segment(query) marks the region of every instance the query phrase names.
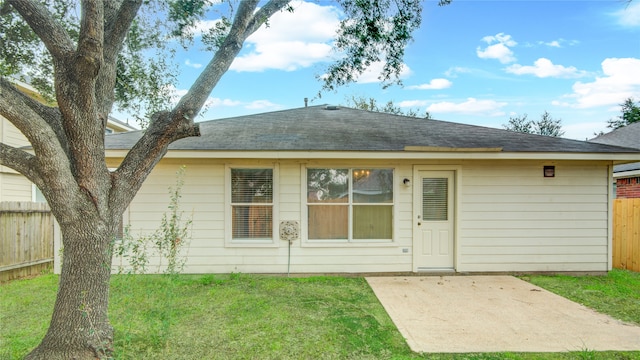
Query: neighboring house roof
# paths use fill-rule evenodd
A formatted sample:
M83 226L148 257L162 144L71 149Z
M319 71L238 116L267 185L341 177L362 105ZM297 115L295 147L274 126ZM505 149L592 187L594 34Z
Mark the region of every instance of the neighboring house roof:
M640 121L614 130L606 134L601 135L589 141L596 143L614 145L640 149ZM614 173L624 173L633 172L633 175L640 170L640 162L624 164L614 166Z
M33 87L29 84L23 82L13 78L9 78L9 81L20 91L34 99L44 104L51 105L50 101L44 98L38 90Z
M182 150L244 151L450 151L539 152L601 153L640 153L639 150L582 141L527 134L492 128L374 112L344 107L335 107L322 105L208 121L200 123L201 136L178 140L171 145L169 149ZM107 150L130 149L142 135L141 130L127 133L108 135L106 141Z
M591 142L636 148L640 149L640 122L636 122L620 128L614 130L608 133L599 136L591 140Z
M136 128L130 125L129 124L109 116L108 119L107 125L106 127L113 130L114 134L115 133L138 130Z

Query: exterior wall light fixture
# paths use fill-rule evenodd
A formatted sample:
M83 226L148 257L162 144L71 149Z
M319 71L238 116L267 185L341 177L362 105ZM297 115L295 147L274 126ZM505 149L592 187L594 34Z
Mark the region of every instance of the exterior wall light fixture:
M543 170L544 177L555 177L555 166L545 166L544 165Z

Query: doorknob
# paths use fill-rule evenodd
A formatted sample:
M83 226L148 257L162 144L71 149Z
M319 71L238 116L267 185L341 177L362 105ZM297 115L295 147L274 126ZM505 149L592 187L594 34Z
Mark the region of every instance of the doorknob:
M421 224L421 222L418 222L417 225L420 226Z

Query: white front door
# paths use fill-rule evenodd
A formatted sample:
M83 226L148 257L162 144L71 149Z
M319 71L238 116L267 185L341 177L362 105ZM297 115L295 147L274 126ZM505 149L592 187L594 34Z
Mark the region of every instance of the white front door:
M425 171L419 170L416 175L414 190L414 234L413 271L423 271L454 270L454 189L454 171Z

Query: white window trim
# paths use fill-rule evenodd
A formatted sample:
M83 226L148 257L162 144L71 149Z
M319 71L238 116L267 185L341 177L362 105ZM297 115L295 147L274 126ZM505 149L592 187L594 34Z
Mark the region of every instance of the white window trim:
M243 164L244 165L225 164L225 181L224 185L225 201L225 221L224 225L225 243L225 247L278 247L279 245L279 179L279 164L275 163L268 166L258 164L254 166ZM272 196L272 238L268 240L234 240L232 237L232 213L231 190L231 169L272 169L273 173Z
M398 246L397 242L398 236L398 208L399 190L398 170L396 166L388 165L351 165L301 164L300 168L301 178L301 188L300 192L301 196L301 208L300 212L301 216L301 230L300 228L301 247L394 247ZM310 240L308 237L308 214L307 191L307 168L344 168L349 169L351 176L351 171L356 168L377 169L389 169L393 170L393 202L389 205L393 206L392 217L392 239L381 239L355 240L351 239L339 240ZM350 236L352 232L352 199L350 199L349 206L349 218L348 229Z
M33 202L38 202L37 199L37 195L38 189L36 185L32 183L31 200ZM42 203L47 203L46 199L43 200L45 201L39 201Z

